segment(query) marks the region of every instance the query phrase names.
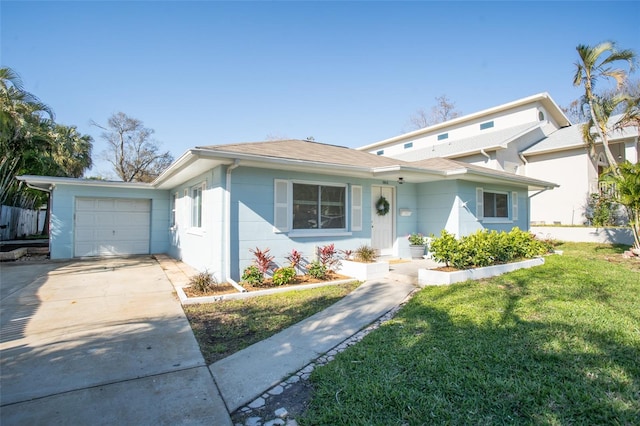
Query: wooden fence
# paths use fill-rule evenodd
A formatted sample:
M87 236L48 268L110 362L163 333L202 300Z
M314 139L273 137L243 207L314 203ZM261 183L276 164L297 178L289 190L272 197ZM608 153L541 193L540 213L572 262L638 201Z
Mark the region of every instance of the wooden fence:
M31 235L39 234L42 231L44 223L44 214L36 210L30 210L17 207L5 206L0 206L0 241L12 240Z

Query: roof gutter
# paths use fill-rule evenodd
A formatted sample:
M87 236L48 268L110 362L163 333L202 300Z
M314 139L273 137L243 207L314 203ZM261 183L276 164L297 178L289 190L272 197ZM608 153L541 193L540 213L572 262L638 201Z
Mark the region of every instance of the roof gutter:
M55 186L54 184L49 185L49 187L47 188L39 187L27 182L25 182L27 187L32 189L42 191L51 194L52 190L56 187Z
M482 148L480 150L480 154L481 154L487 158L489 160L491 160L491 158L489 154Z

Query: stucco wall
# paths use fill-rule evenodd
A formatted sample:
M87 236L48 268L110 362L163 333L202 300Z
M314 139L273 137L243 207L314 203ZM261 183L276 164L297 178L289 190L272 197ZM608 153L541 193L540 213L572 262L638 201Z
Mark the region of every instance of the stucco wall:
M220 279L224 276L223 240L224 186L224 167L218 167L168 191L172 195L177 193L176 212L176 224L170 229L171 240L169 251L171 256L181 260L199 270L206 270ZM205 183L202 199L202 225L198 228L191 226L191 196L190 192L193 187ZM186 188L188 195L184 196Z
M633 235L630 228L604 228L582 227L550 227L534 226L529 230L540 238L549 238L561 241L603 243L632 245L634 242Z
M381 150L384 150L384 155L392 157L407 153L414 149L418 149L440 144L445 143L455 143L455 140L472 137L481 133L486 134L526 123L533 123L538 121L538 116L539 110L543 112L545 116L544 123L548 123L557 128L557 124L544 108L540 102L533 102L533 103L516 107L509 110L499 112L489 115L485 115L474 120L466 121L457 125L450 125L428 133L417 136L408 136L394 142L369 150L370 153L376 153ZM494 120L494 127L483 130L479 130L479 124ZM443 133L448 133L448 139L440 140L436 137ZM413 146L407 149L403 146L408 142L412 142Z
M241 166L232 171L231 196L231 217L238 219L231 222L231 266L232 278L239 279L241 272L255 259L249 250L257 248L263 250L268 248L275 258L274 262L278 265L287 265L286 257L294 248L302 253L307 260L312 260L317 246L334 243L337 249L354 249L363 244L370 244L371 226L371 211L373 203L371 196L371 185L385 183L379 180L367 180L329 175L311 174L296 172L265 169L249 168ZM274 229L274 179L298 180L306 182L348 184L347 223L347 231L350 235L336 235L319 233L313 236L299 236L289 232L279 232ZM351 231L351 214L350 185L361 185L363 190L362 209L362 231ZM396 212L399 205L404 206L408 201L409 185L398 185L393 182L388 183L396 188ZM402 221L402 227L411 226L410 222Z
M584 206L586 205L590 182L590 176L593 172L593 167L584 149L580 148L573 150L539 155L530 157L526 169L527 176L551 181L557 183L560 187L535 195L531 200L531 223L562 224L582 224L584 220Z
M169 203L168 192L154 189L96 187L85 185L64 185L58 184L54 189L52 198L51 209L50 242L52 259L65 259L74 257L74 227L75 201L77 197L128 198L147 199L151 200L151 214L150 249L151 253L166 253L169 249Z
M517 226L521 229L528 229L528 218L527 189L524 187L482 184L464 181L443 181L420 184L417 186L418 202L418 216L417 231L427 235L431 234L439 235L442 229L460 236L472 233L480 229L501 230L508 231ZM512 220L512 207L509 203L509 219L498 221L487 219L478 220L476 216L476 187L482 187L487 191L509 192L509 201L514 190L518 195L518 220Z

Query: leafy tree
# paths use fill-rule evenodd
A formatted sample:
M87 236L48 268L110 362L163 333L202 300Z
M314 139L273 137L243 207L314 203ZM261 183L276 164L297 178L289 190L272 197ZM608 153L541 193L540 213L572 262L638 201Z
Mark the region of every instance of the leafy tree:
M49 107L32 94L24 90L20 77L11 68L0 68L0 204L22 204L20 194L22 185L13 178L29 164L40 165L40 158L39 154L48 144L46 129L48 122L54 118L53 113ZM27 197L31 202L35 202L32 197Z
M460 116L461 114L455 107L455 103L447 98L444 94L435 98L436 105L432 107L428 114L424 109L418 109L415 114L412 115L409 120L409 125L411 129L416 130L447 121Z
M610 165L615 165L616 161L610 149L607 136L608 126L608 117L601 115L605 108L600 108L595 103L606 104L605 98L609 96L600 96L594 91L598 80L602 78L613 79L616 84L616 89L620 89L625 84L628 72L621 68L615 68L618 62L628 62L629 72L633 70L635 54L632 50L618 50L613 42L603 42L595 46L579 45L576 48L580 60L575 63L576 71L573 80L574 86L583 86L585 91L582 101L583 108L588 107L589 122L585 126L584 135L589 136L591 125L595 128L596 133L603 145L605 154ZM594 139L590 137L584 140L589 145L593 143Z
M108 149L103 153L103 157L111 163L117 175L125 182L151 182L165 170L172 162L173 158L169 151L159 152L159 143L151 138L155 130L144 127L143 122L137 119L128 116L122 112L118 112L109 118L107 126L102 126L94 122L92 124L104 130L101 136L108 144Z
M27 188L24 183L16 180L15 176L25 174L76 177L82 176L85 170L91 166L92 137L85 135L81 135L74 126L70 127L55 123L53 111L35 96L25 90L18 75L11 68L0 68L0 204L13 205L31 209L37 208L49 200L46 193Z
M92 160L91 156L93 144L93 138L88 135L84 135L80 134L75 126L68 126L56 124L50 129L50 137L53 143L50 152L51 157L57 168L58 175L78 178L83 176L85 170L92 166Z
M616 125L617 130L629 126L635 126L640 136L640 80L633 82L627 82L625 89L627 96L624 110L623 111L623 116Z
M640 249L640 163L633 164L626 160L615 169L618 173L614 173L614 168L610 168L608 174L604 176L602 180L608 183L613 184L615 189L614 196L617 201L625 207L629 218L629 222L634 236L634 247Z

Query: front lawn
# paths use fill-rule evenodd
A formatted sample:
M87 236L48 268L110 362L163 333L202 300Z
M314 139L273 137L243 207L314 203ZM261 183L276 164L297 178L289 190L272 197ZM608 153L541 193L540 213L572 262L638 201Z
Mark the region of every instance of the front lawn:
M183 307L207 364L210 364L271 336L288 327L330 306L357 288L360 284L358 281L345 284L327 286L313 289L288 291L284 293L239 300L232 300L196 305L188 305Z
M482 281L426 288L417 295L390 321L323 367L316 369L312 376L315 393L309 409L299 424L320 425L525 424L637 424L640 420L640 261L621 259L622 248L593 244L566 244L557 248L564 250L564 256L548 256L545 265Z

